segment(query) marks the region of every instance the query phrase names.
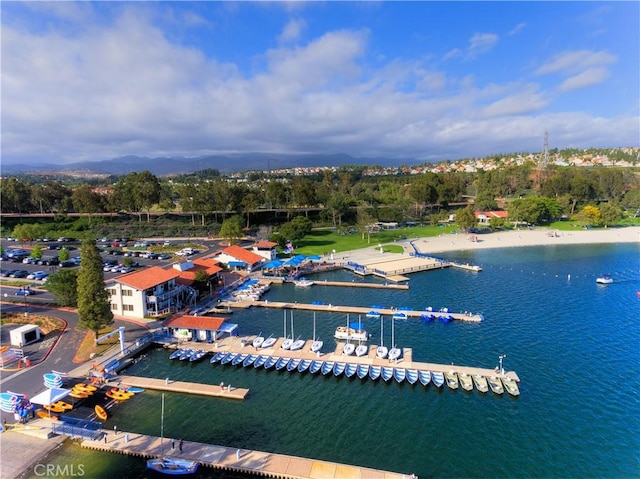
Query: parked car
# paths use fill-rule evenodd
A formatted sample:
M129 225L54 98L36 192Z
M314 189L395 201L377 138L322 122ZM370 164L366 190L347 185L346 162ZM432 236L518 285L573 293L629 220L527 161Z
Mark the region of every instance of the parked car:
M60 267L74 267L78 265L73 261L69 260L65 260L65 261L60 262Z
M15 278L25 278L29 279L28 276L28 271L24 270L14 270L10 275L10 277Z
M43 258L37 262L37 264L42 265L50 266L59 264L59 260L58 257L53 257L51 258Z
M2 270L0 273L0 277L10 277L10 275L14 273L14 272L18 270Z
M23 264L36 264L38 260L37 258L29 257L25 258L22 261Z
M35 280L43 280L49 275L44 271L36 271L36 272L29 274L26 278L26 279Z
M171 259L171 256L167 254L161 254L156 258L159 260L167 260Z
M34 291L27 287L28 288L22 288L16 291L14 295L27 296L34 294Z

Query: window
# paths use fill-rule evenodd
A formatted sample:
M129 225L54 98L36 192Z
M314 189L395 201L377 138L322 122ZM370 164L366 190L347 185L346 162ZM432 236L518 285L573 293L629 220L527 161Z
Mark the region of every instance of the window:
M108 295L113 296L115 296L117 291L115 290L117 289L107 289L107 291Z
M132 292L131 290L123 289L122 292L122 296L132 296Z
M132 305L123 304L123 311L132 311L134 310L134 306Z
M118 305L115 303L111 303L111 310L116 310L118 309Z

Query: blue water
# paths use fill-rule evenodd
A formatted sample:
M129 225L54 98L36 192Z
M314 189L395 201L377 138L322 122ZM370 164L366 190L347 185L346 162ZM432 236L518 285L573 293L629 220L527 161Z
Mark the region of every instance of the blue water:
M221 381L251 390L244 402L177 394L166 394L165 435L195 441L302 456L434 478L464 477L475 478L531 477L536 478L623 478L640 476L640 360L640 248L639 244L541 247L462 252L445 256L450 259L484 266L481 274L452 269L412 274L409 291L375 290L316 286L303 290L290 285L274 286L265 299L370 306L448 307L452 311L482 312L484 323L395 321L394 340L399 347L413 347L413 360L494 368L500 354L505 354L504 367L519 374L521 395L517 398L402 384L367 381L199 363L187 364L167 360L167 351L152 350L128 370L128 374L217 384ZM151 477L142 459L89 451L71 443L57 452L48 462L83 464L87 477ZM159 435L160 394L148 391L119 406L105 426ZM236 313L227 319L240 325L240 334L283 335L283 311L256 309ZM332 331L347 318L341 314L317 313L317 334L332 348ZM295 336L312 337L313 313L294 312ZM380 341L380 322L362 317L375 345ZM312 279L363 280L341 270ZM231 478L244 476L202 468L200 477ZM617 281L607 286L596 285L595 278L602 272L610 272ZM385 319L384 344L391 344L391 320Z

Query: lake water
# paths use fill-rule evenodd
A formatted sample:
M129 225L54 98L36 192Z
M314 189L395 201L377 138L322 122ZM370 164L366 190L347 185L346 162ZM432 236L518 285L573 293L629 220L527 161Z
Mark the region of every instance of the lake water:
M217 384L221 381L251 390L244 402L166 393L165 436L242 448L276 452L436 478L493 478L516 477L549 478L623 478L640 476L640 294L640 246L636 244L516 248L454 253L443 257L484 266L481 274L452 269L412 274L409 291L374 290L315 286L304 290L288 285L274 286L264 299L365 306L380 305L418 309L447 307L452 311L480 312L486 317L483 323L395 321L394 335L397 346L413 348L413 360L494 368L500 354L505 354L504 367L519 374L521 395L517 398L402 383L340 378L202 363L186 364L169 360L167 351L152 350L125 372L129 374ZM83 464L86 478L155 477L145 469L144 459L85 450L68 443L47 461L62 464ZM117 407L105 426L159 435L161 393L148 391ZM239 324L239 334L283 335L283 311L255 309L233 313L228 320ZM325 342L325 350L333 349L332 331L347 319L341 314L317 313L317 333ZM294 312L295 336L312 338L313 313ZM201 468L197 477L232 478L247 476ZM380 321L362 318L376 345L380 341ZM330 272L311 279L362 280L348 272ZM617 282L606 286L595 284L597 275L610 272ZM391 343L391 319L385 318L384 343Z

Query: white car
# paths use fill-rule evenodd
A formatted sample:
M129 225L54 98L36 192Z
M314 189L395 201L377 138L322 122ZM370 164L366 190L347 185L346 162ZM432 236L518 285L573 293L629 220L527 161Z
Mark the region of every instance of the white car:
M49 274L44 271L36 271L36 272L29 274L26 279L33 280L41 280L45 279L48 275Z
M24 264L36 264L38 260L36 258L28 257L26 258L24 258L22 262Z

